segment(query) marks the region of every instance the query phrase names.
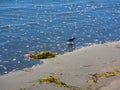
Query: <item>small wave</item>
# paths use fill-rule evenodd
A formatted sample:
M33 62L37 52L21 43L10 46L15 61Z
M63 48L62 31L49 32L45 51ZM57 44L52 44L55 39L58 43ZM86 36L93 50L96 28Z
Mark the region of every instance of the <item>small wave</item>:
M85 12L83 11L75 11L73 12L65 12L57 13L57 15L64 15L77 14L83 14Z
M12 26L7 25L5 26L0 26L0 29L8 28Z
M29 25L33 26L34 25L39 25L39 22L28 22L30 23L18 24L8 25L0 26L0 29L5 29L10 28L21 27Z
M9 63L11 61L3 61L3 63Z
M4 29L13 28L20 26L24 26L21 24L15 24L13 25L8 25L0 26L0 29Z
M74 11L62 12L58 12L46 13L41 13L38 15L45 15L43 16L52 15L67 15L80 14L82 15L86 12L82 10L80 11Z
M24 10L28 8L26 7L4 7L2 8L1 6L0 11L4 11L15 10Z
M3 67L3 65L0 65L0 67Z
M111 5L101 5L103 4L96 6L98 5L91 5L90 7L95 10L104 10L116 8L119 8L120 6L119 4L113 5L109 6Z
M26 23L26 25L39 25L39 22L28 22L30 23Z
M59 1L53 2L52 1L52 5L51 3L45 4L38 5L40 4L36 5L36 7L57 7L64 6L68 5L66 6L71 5L75 5L81 3L80 1L67 2L65 3Z
M2 46L8 43L9 42L1 42L0 45Z

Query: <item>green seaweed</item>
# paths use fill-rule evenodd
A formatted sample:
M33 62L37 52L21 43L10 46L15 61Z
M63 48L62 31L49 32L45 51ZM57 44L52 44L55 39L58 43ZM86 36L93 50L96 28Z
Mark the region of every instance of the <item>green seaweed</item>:
M33 59L46 59L55 57L56 54L52 52L46 51L42 52L40 52L36 54L30 54L30 58Z
M80 87L68 85L65 83L61 81L60 80L58 77L48 76L49 77L42 78L38 81L33 83L36 83L33 85L38 84L48 84L53 83L58 86L62 87L69 88L72 90L85 90L81 88Z
M97 83L98 79L103 78L108 78L113 76L117 76L120 75L120 71L116 69L112 70L114 71L108 72L107 72L99 74L98 73L94 74L90 74L91 78L90 76L91 79L87 80L88 85L89 84L93 84Z
M40 84L45 83L54 83L59 86L62 86L67 87L67 83L66 85L63 81L62 83L59 78L51 76L47 76L49 77L43 78L39 80Z
M96 88L95 86L99 83L97 83L99 79L110 78L111 77L120 75L120 71L116 69L112 70L114 71L108 72L107 72L99 74L98 73L94 74L88 74L90 75L90 79L88 81L87 79L87 83L89 84L89 86L87 90L98 90L97 86Z
M34 84L32 85L41 84L51 84L52 83L60 87L69 88L71 90L99 90L99 88L95 85L99 84L97 83L99 79L102 79L111 77L120 75L120 71L116 69L112 70L114 71L108 72L107 72L99 74L98 73L92 74L88 74L90 75L90 79L88 80L87 81L88 87L83 88L75 86L69 85L64 82L63 82L57 77L50 76L43 78L42 78L37 81L33 82ZM20 88L20 90L28 90L25 88Z

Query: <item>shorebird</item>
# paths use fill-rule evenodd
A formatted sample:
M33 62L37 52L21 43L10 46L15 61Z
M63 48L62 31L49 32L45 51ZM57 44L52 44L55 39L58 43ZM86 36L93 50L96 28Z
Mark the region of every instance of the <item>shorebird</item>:
M73 38L68 39L66 43L68 45L74 45L74 42L73 42L75 39L75 37L71 37Z
M67 40L69 42L73 42L75 39L75 37L73 37Z

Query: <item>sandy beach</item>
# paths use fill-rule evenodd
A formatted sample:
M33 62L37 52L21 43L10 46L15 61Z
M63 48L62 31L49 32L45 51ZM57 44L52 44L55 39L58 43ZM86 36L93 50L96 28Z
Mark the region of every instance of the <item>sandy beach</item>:
M42 60L44 63L35 67L31 68L27 68L23 70L21 70L8 74L4 75L0 77L0 90L120 90L120 72L119 74L120 66L120 41L116 42L111 42L103 44L94 45L86 47L81 48L72 52L66 53L63 55L56 56L55 58ZM39 81L43 79L41 78L51 77L51 76L59 79L59 81L63 82L70 87L63 86L53 82L47 83L43 83ZM103 77L102 75L107 75Z

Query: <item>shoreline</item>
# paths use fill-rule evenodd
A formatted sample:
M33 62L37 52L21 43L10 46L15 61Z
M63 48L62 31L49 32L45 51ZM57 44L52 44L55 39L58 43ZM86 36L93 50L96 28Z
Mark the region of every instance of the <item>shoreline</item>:
M40 78L44 78L50 76L59 77L61 81L65 82L66 84L84 88L88 87L89 85L89 84L85 82L89 79L89 74L102 73L109 72L113 70L113 69L117 69L120 70L120 47L120 41L116 41L118 42L110 42L103 44L97 44L85 47L75 50L72 52L65 53L64 55L56 56L55 58L42 60L44 63L35 67L17 71L9 74L7 74L0 76L0 86L1 90L20 90L20 88L26 88L26 90L69 90L68 88L64 89L63 87L59 87L52 84L35 84L34 86L34 82L38 81ZM99 87L99 90L113 90L112 88L114 88L114 90L117 90L119 89L120 76L119 75L117 76L105 79L100 80L98 85L94 87Z

